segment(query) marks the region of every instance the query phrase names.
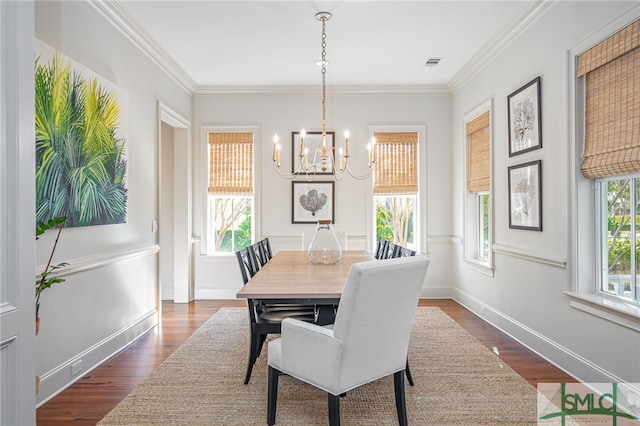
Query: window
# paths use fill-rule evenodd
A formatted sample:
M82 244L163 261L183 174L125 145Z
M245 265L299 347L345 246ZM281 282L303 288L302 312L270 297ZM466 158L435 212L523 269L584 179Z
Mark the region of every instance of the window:
M380 238L385 238L402 246L419 252L419 247L416 235L418 183L418 144L419 136L417 132L373 132L376 139L375 154L377 162L374 174L373 184L376 236L376 241Z
M487 262L489 261L490 246L489 231L489 192L477 193L477 202L478 210L477 214L478 222L477 226L478 228L478 236L477 259Z
M599 181L597 195L600 202L600 219L597 227L602 255L600 268L601 272L599 279L599 290L610 295L636 302L640 302L640 283L638 267L640 260L640 175L631 178Z
M490 185L491 181L490 164L491 142L489 101L465 117L466 153L466 182L467 186L465 232L465 259L480 264L485 267L491 268L492 255L491 246L491 206Z
M253 188L253 132L209 132L208 136L209 154L207 225L208 254L224 252L233 252L251 244L254 232L253 207L254 203Z
M596 268L594 275L595 287L589 291L626 302L640 302L638 270L640 237L640 129L638 125L640 118L640 73L634 71L640 68L640 20L637 20L578 56L577 61L577 86L584 89L577 94L577 104L582 108L578 121L583 121L584 134L578 137L578 143L583 143L581 171L585 181L593 183L593 198L591 202L595 212L593 237L595 244L592 261ZM581 256L578 261L589 261Z

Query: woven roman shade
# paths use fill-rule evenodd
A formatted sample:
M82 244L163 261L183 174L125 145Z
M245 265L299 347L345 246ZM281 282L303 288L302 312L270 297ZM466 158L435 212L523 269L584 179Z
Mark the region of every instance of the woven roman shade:
M209 133L209 179L208 192L212 195L247 196L253 196L253 133Z
M467 187L469 191L476 193L490 191L490 117L489 110L466 124L466 131L468 147L467 150L468 155L467 160Z
M377 132L373 134L376 139L375 149L376 163L374 175L374 186L373 191L375 195L412 195L418 193L418 132Z
M578 58L577 77L585 76L585 144L581 169L584 176L588 178L595 178L640 172L640 19L581 54Z

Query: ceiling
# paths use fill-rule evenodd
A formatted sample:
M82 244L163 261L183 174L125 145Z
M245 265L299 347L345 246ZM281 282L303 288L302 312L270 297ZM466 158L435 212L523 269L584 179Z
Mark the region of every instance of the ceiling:
M321 22L314 17L318 11L328 11L334 15L326 24L327 76L327 85L339 87L441 87L450 89L464 79L464 75L482 66L483 60L511 38L544 2L524 0L498 1L307 1L303 0L275 1L136 1L124 0L110 5L105 1L101 7L109 9L110 16L117 15L121 26L138 40L178 79L193 91L261 88L318 86L321 82L321 69L315 64L321 57ZM424 64L430 58L442 58L437 66L429 67Z

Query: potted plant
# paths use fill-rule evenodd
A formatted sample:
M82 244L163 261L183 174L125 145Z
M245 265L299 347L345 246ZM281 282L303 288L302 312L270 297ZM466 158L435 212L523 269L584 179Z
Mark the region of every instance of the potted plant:
M36 335L38 334L39 328L39 317L40 297L42 292L56 283L60 283L66 280L51 274L56 270L60 268L68 265L68 263L63 262L53 265L51 262L62 230L66 220L66 216L56 217L46 222L38 221L36 228L36 241L46 230L60 226L59 227L52 250L45 268L36 281L36 287L35 291L36 301L36 308L35 312L36 316Z

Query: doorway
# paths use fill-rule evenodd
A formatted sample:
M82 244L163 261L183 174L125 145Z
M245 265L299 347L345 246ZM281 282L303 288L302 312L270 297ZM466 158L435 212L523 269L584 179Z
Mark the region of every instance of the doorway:
M162 300L172 300L176 303L187 303L193 300L194 290L191 263L192 250L191 195L191 147L189 135L189 121L159 102L159 222L154 225L159 231L158 241L160 246L159 265L159 307Z

